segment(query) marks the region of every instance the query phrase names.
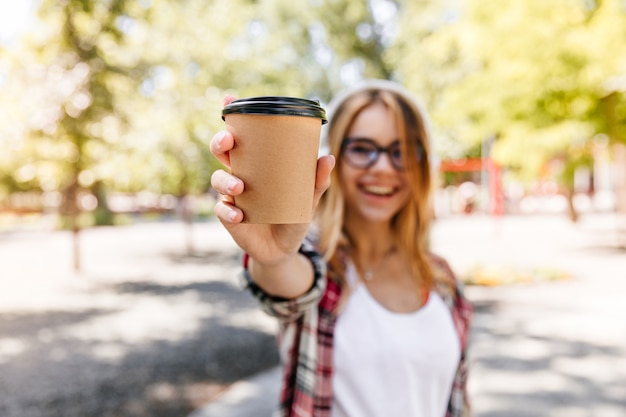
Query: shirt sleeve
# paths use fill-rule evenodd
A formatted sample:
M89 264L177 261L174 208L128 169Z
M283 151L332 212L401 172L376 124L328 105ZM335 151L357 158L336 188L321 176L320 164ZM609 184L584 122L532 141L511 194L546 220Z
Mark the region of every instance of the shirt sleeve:
M244 254L243 264L244 268L242 274L243 284L260 303L263 310L270 315L275 317L282 321L292 321L296 320L303 315L305 311L316 307L324 292L326 284L326 265L322 257L309 241L305 239L298 252L309 259L313 266L314 272L314 278L312 286L305 294L293 299L288 299L269 295L260 287L254 282L248 270L248 255Z
M471 408L467 390L468 372L467 352L463 352L454 380L447 411L446 417L471 417Z
M471 416L471 408L467 385L468 381L469 367L468 357L469 349L469 341L471 325L471 320L473 313L473 306L469 300L464 296L462 284L456 278L456 289L455 306L453 316L459 332L463 349L459 366L455 377L453 389L453 394L451 398L451 403L455 403L454 408L457 410L454 416L465 417Z
M471 325L471 320L473 313L473 307L471 303L465 296L463 290L463 286L452 270L447 262L442 258L432 255L435 276L435 286L444 297L451 311L454 324L461 343L462 352L460 362L456 372L450 397L446 417L467 417L471 415L471 408L467 388L469 365L468 361L469 341L469 336Z

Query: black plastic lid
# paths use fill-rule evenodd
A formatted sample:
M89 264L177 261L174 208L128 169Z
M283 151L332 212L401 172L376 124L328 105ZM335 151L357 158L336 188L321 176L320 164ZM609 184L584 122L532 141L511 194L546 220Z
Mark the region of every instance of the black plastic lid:
M302 116L320 118L323 124L327 123L326 113L317 100L312 100L300 98L276 96L262 96L258 97L243 98L235 100L223 108L222 113L222 118L224 121L224 116L230 114L251 114Z

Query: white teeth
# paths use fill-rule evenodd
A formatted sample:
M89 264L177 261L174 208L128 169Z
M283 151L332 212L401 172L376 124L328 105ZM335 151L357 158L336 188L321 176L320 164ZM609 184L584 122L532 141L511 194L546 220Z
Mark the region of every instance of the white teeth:
M388 195L393 193L395 188L391 187L383 186L370 185L366 185L368 186L364 186L364 190L369 193L380 195Z

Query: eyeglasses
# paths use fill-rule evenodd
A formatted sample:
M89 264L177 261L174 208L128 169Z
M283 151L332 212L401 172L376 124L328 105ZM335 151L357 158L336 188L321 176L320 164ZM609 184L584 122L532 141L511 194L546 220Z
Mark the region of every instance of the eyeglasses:
M390 159L392 165L397 171L404 171L404 158L399 141L395 141L389 147L382 147L377 145L373 140L364 138L344 138L341 149L343 157L347 163L355 168L364 169L369 168L374 165L382 153L387 153Z

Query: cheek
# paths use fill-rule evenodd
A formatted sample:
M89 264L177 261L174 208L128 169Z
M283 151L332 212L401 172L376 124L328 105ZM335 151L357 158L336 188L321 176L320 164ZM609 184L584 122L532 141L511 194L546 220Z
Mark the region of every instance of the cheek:
M412 190L411 185L409 181L408 176L404 174L401 181L402 185L401 190L401 196L404 203L407 203L410 199L413 192L420 192L417 190Z
M405 187L402 191L400 195L401 206L408 204L412 196L412 193L408 187Z

